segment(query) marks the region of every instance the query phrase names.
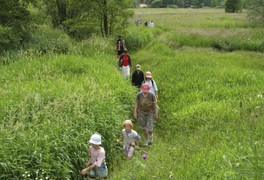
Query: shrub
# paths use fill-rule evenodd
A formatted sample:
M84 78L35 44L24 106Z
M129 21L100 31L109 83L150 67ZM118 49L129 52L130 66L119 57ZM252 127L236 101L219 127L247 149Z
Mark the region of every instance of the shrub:
M162 0L154 0L151 4L150 6L153 8L160 8L162 4Z
M167 5L167 8L178 8L178 6L176 5Z
M136 50L141 48L147 45L154 37L154 35L151 28L141 27L140 28L132 29L130 29L127 33L126 31L125 37L126 45L129 50Z
M24 47L27 51L29 49L36 52L43 54L50 52L55 53L67 53L71 46L72 42L69 36L64 33L63 31L56 29L51 28L50 26L44 25L43 26L39 26L36 31L33 32L32 36L31 41L24 45Z

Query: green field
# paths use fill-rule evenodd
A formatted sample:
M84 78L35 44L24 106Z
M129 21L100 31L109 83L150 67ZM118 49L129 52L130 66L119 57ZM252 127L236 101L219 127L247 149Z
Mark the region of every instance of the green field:
M264 26L249 22L245 14L225 14L223 9L137 9L129 27L123 31L134 68L136 63L141 64L143 71L151 70L159 89L159 119L155 127L155 139L153 145L137 151L134 158L129 161L123 160L120 149L115 146L115 142L121 130L121 121L132 117L133 107L136 91L128 81L123 80L116 66L116 57L113 53L115 38L103 39L96 37L78 44L66 55L49 54L37 57L23 53L16 62L0 66L1 77L0 84L0 179L82 179L79 173L87 159L86 154L87 142L91 134L97 131L102 134L109 170L109 180L148 179L264 179L264 173L264 70ZM136 27L134 23L135 19L154 21L156 28ZM146 160L140 157L145 153L149 154ZM135 125L138 132L143 136L141 130Z

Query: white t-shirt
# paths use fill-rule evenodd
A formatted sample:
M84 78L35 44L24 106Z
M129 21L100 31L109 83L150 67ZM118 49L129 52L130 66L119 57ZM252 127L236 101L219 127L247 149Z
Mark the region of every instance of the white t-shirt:
M136 140L138 141L140 138L140 137L136 131L135 130L131 130L131 132L127 132L124 128L122 131L122 135L124 139L123 146L123 148L127 148L125 147L132 145L130 144L135 144Z
M146 80L145 83L149 84L150 89L150 93L151 91L154 95L156 91L157 93L158 90L155 80L151 79L153 80Z

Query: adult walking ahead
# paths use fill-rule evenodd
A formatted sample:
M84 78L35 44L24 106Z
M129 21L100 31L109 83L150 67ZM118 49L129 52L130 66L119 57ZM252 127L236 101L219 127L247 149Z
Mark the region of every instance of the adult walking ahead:
M158 99L158 88L155 80L154 80L150 71L147 71L145 75L145 81L142 82L145 83L149 84L150 88L150 92L154 93L157 99Z
M122 53L119 59L119 67L121 71L123 76L125 79L130 77L130 67L132 67L131 59L129 54L127 53L127 49L122 50L124 51L123 55Z
M148 90L150 90L150 88L149 84L145 83L143 83L141 88L141 92L138 93L135 101L134 110L134 118L138 120L140 124L140 126L143 131L143 132L145 139L145 145L149 145L153 143L153 132L154 120L157 120L158 118L158 114L156 96Z
M144 82L144 74L142 70L141 69L139 64L137 64L134 72L133 72L131 81L133 86L136 86L138 89L139 92L141 87L143 80Z
M123 53L124 49L126 49L125 42L123 38L122 39L121 35L119 35L116 43L116 48L118 60L119 60L121 54Z

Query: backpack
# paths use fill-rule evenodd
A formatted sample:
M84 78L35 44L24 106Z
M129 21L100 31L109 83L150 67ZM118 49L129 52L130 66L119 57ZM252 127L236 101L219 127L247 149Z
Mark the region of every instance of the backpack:
M154 89L154 84L153 79L151 79L152 86ZM146 82L144 81L143 81L142 84Z
M138 104L140 100L140 96L142 96L142 92L141 92L140 93L139 92L137 96ZM149 93L151 94L151 99L153 100L155 96L153 93Z

